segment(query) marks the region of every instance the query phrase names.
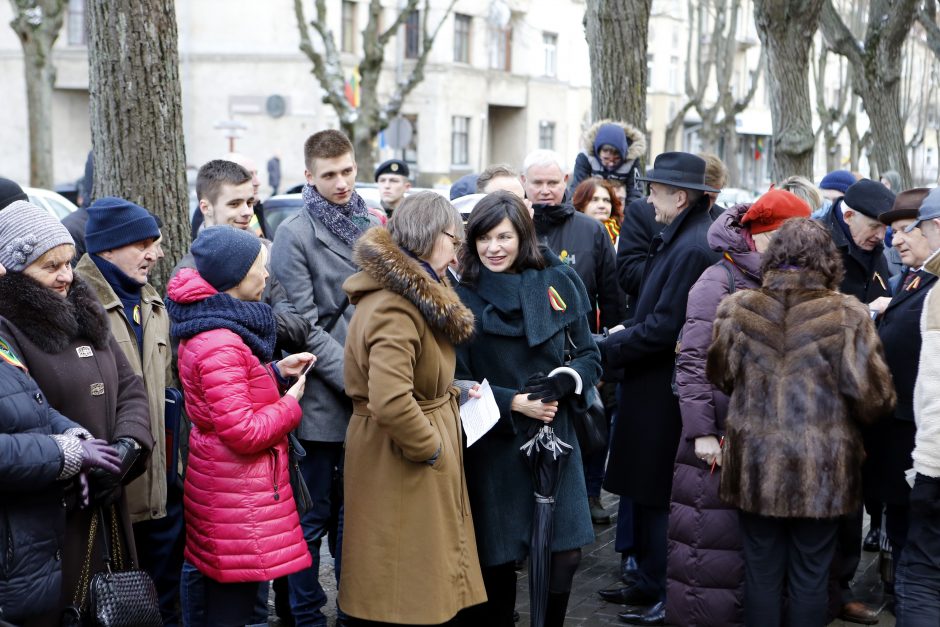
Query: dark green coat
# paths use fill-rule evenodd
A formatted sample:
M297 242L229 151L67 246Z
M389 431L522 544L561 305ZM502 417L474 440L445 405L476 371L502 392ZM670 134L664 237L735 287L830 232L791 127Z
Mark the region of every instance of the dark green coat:
M519 449L543 423L509 410L512 399L534 373L548 373L564 363L565 327L569 328L575 348L570 366L580 373L585 389L598 381L601 372L600 355L592 339L585 314L591 309L583 285L575 272L550 253L545 254L551 267L515 274L493 273L483 268L476 286L460 285L457 293L475 315L475 337L469 342L458 346L456 379L489 380L502 416L494 428L466 450L465 469L481 564L485 567L522 559L528 554L534 500L532 478ZM568 406L563 400L552 424L557 435L574 448L566 460L556 500L552 552L577 548L594 541L584 481L581 457ZM548 293L549 286L555 288L567 306L563 312L551 308Z

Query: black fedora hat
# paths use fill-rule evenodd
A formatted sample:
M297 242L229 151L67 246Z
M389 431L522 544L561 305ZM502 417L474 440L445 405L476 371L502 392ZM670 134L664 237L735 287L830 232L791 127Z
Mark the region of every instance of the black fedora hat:
M679 188L718 193L720 190L708 186L704 182L706 163L703 159L694 154L683 152L666 152L657 156L654 162L654 166L645 177L637 177L639 181L664 184Z

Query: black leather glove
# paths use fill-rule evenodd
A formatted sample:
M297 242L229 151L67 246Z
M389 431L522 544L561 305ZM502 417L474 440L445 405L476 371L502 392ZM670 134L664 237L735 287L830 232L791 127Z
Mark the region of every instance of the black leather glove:
M141 453L141 447L134 439L123 437L115 441L112 446L117 453L120 460L118 473L109 473L101 468L92 468L88 473L91 486L91 498L95 502L106 506L112 504L120 497L122 481L137 460Z
M308 320L304 316L289 312L275 312L275 318L277 323L276 342L277 349L289 354L305 351L307 338L310 328Z
M576 380L568 374L560 373L549 377L537 375L529 379L522 393L528 393L528 400L540 400L543 402L550 402L559 400L575 391L576 387Z

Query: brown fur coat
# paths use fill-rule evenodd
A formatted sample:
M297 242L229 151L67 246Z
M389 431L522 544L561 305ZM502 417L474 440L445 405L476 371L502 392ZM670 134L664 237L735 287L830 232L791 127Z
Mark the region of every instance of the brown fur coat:
M866 307L855 298L826 289L821 276L811 271L779 271L766 273L762 289L739 292L723 300L718 310L707 365L708 379L731 396L723 450L720 495L727 502L747 512L774 517L830 518L856 511L861 497L861 464L865 454L857 422L871 422L892 411L896 396L881 344Z

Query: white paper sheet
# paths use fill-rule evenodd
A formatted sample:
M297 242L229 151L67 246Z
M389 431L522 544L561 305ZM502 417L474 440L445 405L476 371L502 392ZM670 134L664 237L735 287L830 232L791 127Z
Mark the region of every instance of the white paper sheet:
M471 398L459 408L463 429L467 437L467 447L471 446L493 427L499 421L500 413L488 381L484 379L480 387L481 398Z

